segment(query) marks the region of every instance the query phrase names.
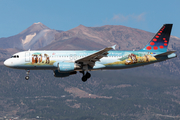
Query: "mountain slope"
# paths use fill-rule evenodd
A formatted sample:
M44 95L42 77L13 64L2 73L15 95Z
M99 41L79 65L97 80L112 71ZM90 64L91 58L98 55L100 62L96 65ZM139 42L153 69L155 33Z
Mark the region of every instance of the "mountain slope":
M92 46L90 49L96 49L98 48L96 47L92 47L100 44L101 44L98 49L102 49L102 46L110 46L115 44L117 45L116 48L118 50L131 50L135 49L137 50L144 47L152 38L154 34L154 33L147 32L142 30L132 28L119 25L107 25L100 27L86 27L82 25L79 25L79 26L70 30L55 34L55 39L52 43L47 46L49 47L40 48L43 49L53 49L51 48L58 50L63 49L60 47L50 47L60 43L59 46L64 43L69 46L70 44L70 46L73 45L69 42L70 43L66 43L68 40L73 42L73 38L76 42L78 37L79 40L79 44L82 44L78 46L84 47L82 46L87 44L85 43L87 42L81 42L81 40L87 40L90 42L92 42ZM169 47L171 49L176 46L180 46L180 38L174 37L172 35ZM69 49L73 49L71 48L69 47ZM79 48L82 49L84 48Z
M49 28L41 23L35 23L20 33L16 35L10 37L4 38L0 38L0 48L6 49L7 48L15 48L27 50L30 49L38 49L47 45L53 41L54 39L55 34L60 32L62 31L59 31L53 30Z
M180 106L179 102L180 100L179 90L180 91L179 83L180 85L179 77L169 74L165 74L161 71L156 70L150 71L144 67L123 70L109 71L97 71L91 72L92 76L86 83L81 81L81 74L74 75L64 78L57 78L53 77L53 71L31 71L29 81L24 80L25 72L24 70L17 70L8 68L4 66L0 66L0 77L1 75L0 93L1 97L0 102L0 116L17 116L21 118L30 118L33 120L36 116L40 116L43 119L51 119L60 120L69 119L73 120L86 119L101 119L108 120L110 119L115 120L120 119L125 120L130 119L141 120L148 119L159 120L160 115L163 120L175 117L179 118L180 112L179 114Z

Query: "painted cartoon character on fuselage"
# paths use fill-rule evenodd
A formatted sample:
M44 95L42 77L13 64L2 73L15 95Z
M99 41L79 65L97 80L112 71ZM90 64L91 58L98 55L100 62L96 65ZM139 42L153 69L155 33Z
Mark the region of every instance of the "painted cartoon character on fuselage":
M125 63L127 65L137 63L137 59L135 54L131 53L132 54L128 55L128 58Z
M46 54L44 54L45 59L46 57L46 62L45 63L49 64L50 62L49 56Z
M32 64L37 63L41 63L42 61L42 55L38 53L34 53L36 54L32 54Z

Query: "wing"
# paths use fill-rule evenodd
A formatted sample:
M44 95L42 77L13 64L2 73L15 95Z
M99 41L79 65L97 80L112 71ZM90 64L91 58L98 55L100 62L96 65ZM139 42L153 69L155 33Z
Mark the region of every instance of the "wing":
M96 61L100 61L101 58L106 57L107 57L108 51L112 49L116 49L115 48L116 45L109 47L103 49L99 51L89 55L83 58L79 59L75 61L76 63L85 64L90 66L93 67Z

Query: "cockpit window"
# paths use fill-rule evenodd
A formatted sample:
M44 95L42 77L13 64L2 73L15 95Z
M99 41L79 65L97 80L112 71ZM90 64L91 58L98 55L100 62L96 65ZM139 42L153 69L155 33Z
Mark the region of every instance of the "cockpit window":
M11 58L19 58L19 55L13 55L15 56L11 56Z
M16 56L12 56L11 58L16 58Z

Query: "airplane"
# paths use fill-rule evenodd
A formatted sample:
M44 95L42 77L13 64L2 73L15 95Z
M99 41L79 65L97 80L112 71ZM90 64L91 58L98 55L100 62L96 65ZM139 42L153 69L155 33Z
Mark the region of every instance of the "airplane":
M83 82L87 81L91 76L92 75L88 72L90 71L103 70L111 70L124 69L142 66L154 63L163 61L177 57L176 53L175 52L177 51L167 51L167 49L171 32L172 26L174 24L164 24L151 40L144 48L136 51L119 51L113 50L111 49L115 49L115 45L113 46L107 47L98 51L77 50L61 51L57 50L45 51L47 50L39 51L30 51L32 50L27 51L19 52L15 54L10 58L4 61L4 65L10 68L21 69L25 69L27 74L25 78L28 81L29 77L30 70L53 70L55 78L56 77L68 77L68 76L76 74L78 71L83 74L82 79Z

